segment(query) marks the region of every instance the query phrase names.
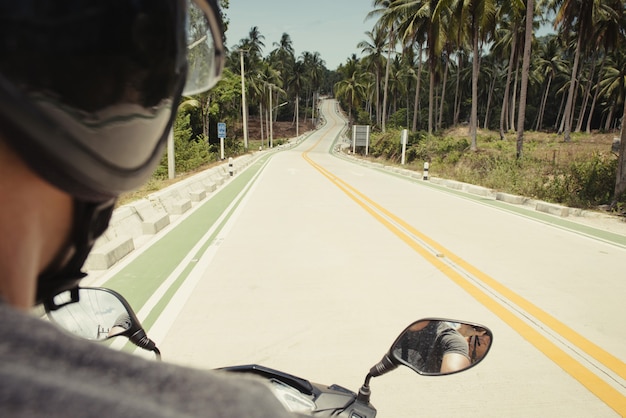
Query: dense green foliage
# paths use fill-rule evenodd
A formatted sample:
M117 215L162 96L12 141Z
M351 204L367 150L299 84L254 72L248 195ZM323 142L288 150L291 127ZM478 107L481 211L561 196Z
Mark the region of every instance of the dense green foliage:
M533 142L524 139L524 131L555 133L568 144L578 132L617 132L626 116L626 3L622 0L468 1L454 0L372 0L372 29L356 47L362 57L352 54L334 71L328 70L319 52L305 52L296 57L291 37L286 32L266 50L265 38L256 26L230 50L223 79L214 89L197 97L184 99L176 125L177 171L189 171L218 158L217 122L228 123L227 157L244 152L241 73L245 82L246 115L256 117L267 128L270 120L292 121L317 118L315 104L321 95L334 95L346 111L351 123L371 125L375 133L404 127L412 131L408 161L430 158L454 168L456 177L472 182L505 185L515 192L583 206L621 200L626 190L626 151L620 151L618 162L605 155L587 155L549 170L533 168ZM381 138L375 146L378 155L397 160L400 146ZM440 133L458 126L469 126L468 135L453 140ZM486 136L476 135L479 127L497 132ZM532 50L529 61L523 59L526 45ZM168 172L165 164L156 173L162 177ZM515 144L509 137L517 132ZM540 25L543 36L536 36Z
M431 176L453 179L467 183L485 186L496 190L562 204L573 207L590 208L611 203L617 159L611 152L600 152L596 149L585 149L573 154L568 153L562 158L557 157L564 149L579 146L580 140L575 137L571 146L562 142L556 137L546 140L537 141L532 139L527 142L528 151L522 159L515 158L515 141L513 137L501 141L496 133L478 136L483 145L478 153L471 151L467 138L449 134L438 136L429 135L425 132L418 132L409 135L406 152L406 167L421 171L424 162L429 161ZM389 130L385 133L374 134L369 154L373 159L383 159L392 164L400 164L402 151L399 130ZM626 196L622 196L621 203L626 203Z

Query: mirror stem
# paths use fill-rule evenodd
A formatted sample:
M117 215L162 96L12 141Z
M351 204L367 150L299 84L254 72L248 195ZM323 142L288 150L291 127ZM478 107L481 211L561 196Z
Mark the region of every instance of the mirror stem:
M130 336L129 340L140 348L157 353L157 356L160 356L160 353L155 344L152 340L148 338L142 327L140 329Z
M393 362L389 355L385 355L380 362L379 362L374 366L370 369L368 376L370 377L377 377L387 373L397 368L399 366Z
M397 368L398 367L389 356L390 355L385 355L382 360L372 367L366 377L365 381L363 385L359 390L357 398L358 401L368 404L370 399L371 391L369 387L369 383L372 377L380 376L389 372Z
M371 391L369 387L369 380L373 377L369 374L368 374L363 385L362 386L359 390L359 392L357 396L357 401L367 404L369 404L370 400Z

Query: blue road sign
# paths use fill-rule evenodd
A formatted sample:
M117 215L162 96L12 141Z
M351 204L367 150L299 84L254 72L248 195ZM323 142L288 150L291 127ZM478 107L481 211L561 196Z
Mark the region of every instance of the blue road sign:
M226 138L226 123L221 123L221 122L217 124L218 136L220 138Z

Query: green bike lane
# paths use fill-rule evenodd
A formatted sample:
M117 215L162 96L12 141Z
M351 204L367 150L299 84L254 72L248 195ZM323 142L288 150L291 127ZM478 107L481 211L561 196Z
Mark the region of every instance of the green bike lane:
M147 315L139 317L146 329L150 328L187 278L197 262L215 239L238 205L245 196L275 152L271 152L261 157L241 172L229 180L206 200L193 209L192 213L184 217L150 245L139 249L135 257L100 285L117 291L123 295L136 312L142 310L155 295L159 295L158 301L154 302ZM207 237L208 232L212 233Z

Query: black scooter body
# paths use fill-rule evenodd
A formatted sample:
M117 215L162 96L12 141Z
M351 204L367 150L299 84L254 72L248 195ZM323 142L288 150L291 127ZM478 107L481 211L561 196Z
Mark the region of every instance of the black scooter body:
M371 404L358 401L356 393L339 385L334 384L330 386L314 383L302 378L259 365L253 364L221 368L220 370L239 373L247 373L259 376L270 381L278 381L296 390L307 397L315 404L315 408L312 412L313 416L328 417L373 418L376 416L376 410Z

